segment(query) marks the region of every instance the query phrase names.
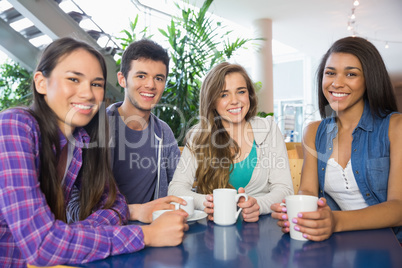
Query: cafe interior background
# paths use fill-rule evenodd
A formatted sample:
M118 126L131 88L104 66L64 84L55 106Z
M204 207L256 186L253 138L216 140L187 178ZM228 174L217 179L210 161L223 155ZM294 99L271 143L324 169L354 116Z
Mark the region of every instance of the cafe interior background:
M322 56L334 41L345 36L359 36L365 38L374 44L380 52L388 69L396 93L399 110L402 111L402 0L339 0L335 1L323 0L251 0L245 1L213 0L208 15L225 26L221 31L233 30L232 36L243 38L263 38L269 41L255 40L237 51L229 61L241 64L247 69L253 80L260 83L259 95L259 111L274 114L286 141L300 142L303 127L309 122L319 119L316 95L315 71ZM122 99L121 89L116 88L115 62L118 58L119 42L116 38L123 36L122 30L130 28L130 21L134 21L138 13L138 24L136 29L147 29L147 34L165 47L170 46L158 29L167 29L173 15L178 16L175 1L161 0L116 0L112 1L102 0L0 0L0 64L10 59L30 71L34 69L41 48L55 39L64 36L71 36L85 40L102 49L108 64L108 96L114 100ZM182 5L198 10L203 4L204 0L177 1Z

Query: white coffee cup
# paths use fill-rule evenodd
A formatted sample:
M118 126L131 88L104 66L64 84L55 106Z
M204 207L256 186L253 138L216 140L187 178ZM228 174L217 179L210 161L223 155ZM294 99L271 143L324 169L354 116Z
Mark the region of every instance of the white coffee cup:
M189 217L194 214L194 198L191 196L178 196L187 202L186 206L179 203L174 202L170 203L175 205L175 209L174 210L182 209L184 210L188 213ZM174 211L172 210L157 210L152 213L153 222L157 218L164 213L170 211Z
M170 203L175 205L175 210L182 209L187 212L189 216L187 217L191 217L194 213L194 198L191 196L178 196L187 202L186 206L179 203L174 202Z
M298 213L303 212L311 212L317 210L317 205L318 197L306 195L290 195L285 198L286 204L281 203L282 206L286 206L287 210L288 219L290 223L290 238L303 241L307 241L307 239L303 237L303 234L299 231L295 230L294 228L296 224L291 220L297 217Z
M158 211L154 211L152 214L152 218L154 222L159 216L160 216L164 213L170 211L174 211L172 210L156 210Z
M247 202L248 198L248 195L244 193L238 194L235 189L230 189L222 188L213 190L213 195L214 211L213 215L214 219L214 223L221 225L231 225L235 223L242 209L241 208L237 210L237 204L240 197L244 197Z

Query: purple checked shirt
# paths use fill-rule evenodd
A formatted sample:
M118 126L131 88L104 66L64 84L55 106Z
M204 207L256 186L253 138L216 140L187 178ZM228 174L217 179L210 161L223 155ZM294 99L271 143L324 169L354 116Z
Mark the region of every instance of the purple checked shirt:
M26 267L27 263L40 266L44 266L68 263L72 264L83 263L100 259L113 255L138 251L144 247L143 233L141 227L132 225L120 226L118 214L114 211L119 212L123 219L123 223L127 223L128 208L123 196L119 193L113 209L98 209L85 220L69 224L55 219L40 188L38 179L40 171L40 146L41 138L37 121L26 111L22 109L11 109L0 113L0 267ZM83 128L77 128L74 133L75 145L71 163L68 168L63 189L66 201L69 201L74 184L79 184L78 174L82 164L82 148L89 143L89 137ZM62 148L68 142L61 134L61 139L60 143ZM98 207L102 207L107 195L106 190Z

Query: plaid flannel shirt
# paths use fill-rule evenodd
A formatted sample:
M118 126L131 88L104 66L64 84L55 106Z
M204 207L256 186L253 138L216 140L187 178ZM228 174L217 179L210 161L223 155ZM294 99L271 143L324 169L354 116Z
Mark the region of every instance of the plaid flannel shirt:
M22 109L11 109L0 113L0 267L26 267L26 263L40 266L70 263L83 263L105 258L109 256L137 251L144 247L143 233L141 227L132 225L120 226L120 219L115 211L118 211L123 218L123 222L127 223L128 208L124 198L120 193L112 209L99 209L84 220L69 224L55 219L40 188L40 183L38 179L40 171L40 146L41 138L37 121L26 111ZM77 128L74 134L75 146L71 163L68 168L63 189L68 204L74 184L79 181L78 175L82 164L82 147L89 145L89 137L83 128ZM67 141L61 133L60 147L66 146ZM101 207L107 196L106 190L99 205Z

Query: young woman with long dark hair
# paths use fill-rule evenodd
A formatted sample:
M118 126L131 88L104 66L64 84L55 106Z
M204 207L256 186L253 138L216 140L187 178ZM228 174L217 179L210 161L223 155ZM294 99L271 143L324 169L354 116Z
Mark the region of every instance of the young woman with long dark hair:
M401 138L402 128L402 115L397 110L393 88L384 63L376 47L368 41L359 37L346 37L335 42L323 57L317 73L319 108L322 120L310 124L305 128L303 140L304 158L299 194L319 196L318 211L301 213L300 217L287 219L286 209L277 204L272 205L272 217L279 219L278 224L284 232L289 232L289 219L296 223L295 229L303 233L303 236L310 240L319 241L329 238L334 232L392 227L398 239L402 243L402 142Z
M182 242L184 230L188 228L185 222L185 212L177 211L162 216L150 225L141 227L133 225L120 226L128 222L128 208L124 198L118 191L111 171L107 144L108 134L104 103L106 79L106 66L102 55L89 45L71 38L62 38L51 43L44 51L33 77L33 105L28 108L13 108L0 112L0 262L2 267L24 267L29 264L44 266L68 263L82 263L104 258L108 256L140 250L145 246L173 246ZM79 206L69 206L73 196L78 197Z

